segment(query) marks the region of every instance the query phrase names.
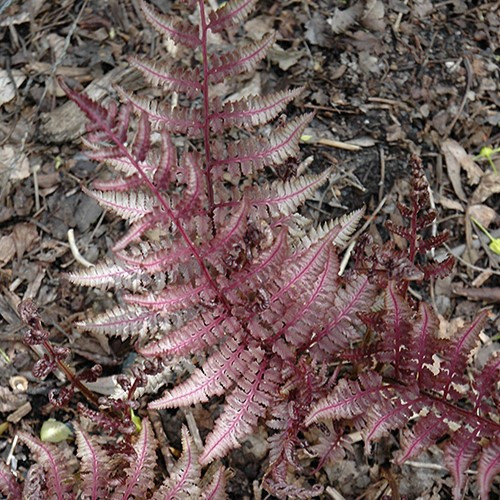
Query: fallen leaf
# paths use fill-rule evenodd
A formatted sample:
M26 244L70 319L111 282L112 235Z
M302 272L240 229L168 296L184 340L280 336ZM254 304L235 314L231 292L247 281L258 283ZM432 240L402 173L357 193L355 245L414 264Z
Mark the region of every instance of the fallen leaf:
M480 183L472 195L471 200L471 204L476 204L481 203L488 199L491 195L500 193L500 174L496 173L491 170L482 176Z
M302 50L291 49L285 50L276 44L268 51L268 57L272 62L276 64L284 71L295 65L302 57L304 53Z
M29 162L27 156L22 151L16 150L12 145L7 145L0 149L0 175L7 173L9 179L14 180L22 180L28 178L30 175Z
M478 221L487 229L491 223L496 220L498 216L496 212L491 208L486 205L481 204L477 204L469 207L468 214L473 217Z
M442 152L444 155L449 178L456 194L462 201L466 202L467 198L463 189L460 176L461 166L460 162L458 158L461 152L457 150L456 146L460 146L454 140L447 140L442 143L441 148Z
M361 24L366 28L370 30L377 31L383 31L386 25L384 17L385 11L384 5L382 1L378 0L367 0L365 4L365 9L362 16L360 20Z
M12 235L8 235L0 237L0 267L2 267L6 264L10 262L10 261L14 256L16 252L16 247Z
M14 69L10 71L11 77L6 70L0 69L0 106L11 101L15 97L16 93L16 89L20 87L26 78L26 76L19 70Z
M36 226L34 224L24 223L19 223L14 226L12 233L12 236L14 243L18 260L20 260L26 251L31 249L32 245L38 237Z
M436 198L436 202L440 204L445 208L450 210L454 210L462 212L464 211L464 209L462 205L459 201L447 198L441 195L436 195L435 198Z
M362 2L356 2L355 4L348 8L344 10L340 10L336 7L333 14L327 21L331 28L334 34L339 34L343 33L352 25L353 25L358 18L363 12L363 7Z

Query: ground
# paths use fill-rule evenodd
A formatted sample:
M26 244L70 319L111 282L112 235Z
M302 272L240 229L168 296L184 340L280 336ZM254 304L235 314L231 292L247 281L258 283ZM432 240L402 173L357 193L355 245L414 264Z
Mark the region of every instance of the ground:
M277 30L277 43L257 71L218 91L225 95L238 91L249 94L303 85L304 92L286 114L315 111L315 117L303 136L302 157L313 156L311 170L333 169L328 188L304 207L318 221L366 205L369 223L368 230L376 240L386 238L383 221L396 218L394 204L408 193L408 157L414 152L423 159L437 215L436 228L450 230L448 248L458 259L452 275L414 293L428 295L439 314L444 332L472 318L482 307L490 308L492 320L478 358L496 349L488 333L494 336L500 322L495 316L500 298L500 260L473 219L489 230L493 238L500 238L498 207L500 153L493 153L491 162L479 152L500 147L499 74L498 58L500 23L498 2L407 0L364 0L349 2L334 0L274 2L263 0L250 20L241 25L240 34L257 39L272 29ZM22 344L22 326L16 312L19 301L29 298L37 303L57 345L71 345L73 367L79 370L93 363L103 364L106 374L116 373L130 359L130 346L113 340L109 342L77 333L72 325L90 309L101 310L113 302L111 295L73 287L64 279L64 273L78 266L67 235L70 229L85 260L93 262L107 254L124 225L104 212L80 190L101 174L103 169L87 160L79 148L85 120L68 101L55 79L61 77L83 88L89 85L96 99L115 94L114 82L133 90L143 84L127 66L127 56L169 50L143 20L137 0L80 0L4 2L0 19L0 331L0 413L0 455L5 459L11 450L13 436L20 427L37 431L49 415L67 422L73 410L54 411L47 399L48 390L62 383L55 377L37 382L30 373L37 354ZM437 445L402 470L391 468L389 448L381 443L375 450L377 460L364 458L360 444L352 456L318 478L327 488L326 498L383 498L396 477L402 498L444 498L451 481L442 466L442 455ZM228 458L235 475L228 488L234 499L254 496L252 481L260 477L262 464L258 434ZM178 448L178 431L184 414L171 412L168 417L167 442ZM183 3L154 0L159 9L182 16L189 12ZM12 465L22 471L26 463L25 450L16 448Z

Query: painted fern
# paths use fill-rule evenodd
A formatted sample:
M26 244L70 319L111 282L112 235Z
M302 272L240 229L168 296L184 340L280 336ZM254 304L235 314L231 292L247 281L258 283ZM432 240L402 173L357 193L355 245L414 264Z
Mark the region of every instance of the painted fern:
M78 467L75 471L69 468L73 460L61 451L69 447L42 442L37 438L25 432L19 434L21 440L30 450L36 461L22 484L17 481L4 463L0 461L0 491L11 500L34 498L35 491L38 498L64 500L83 498L94 500L108 499L125 500L150 498L180 500L222 500L226 498L225 491L226 471L220 466L213 470L210 477L201 478L201 469L198 463L198 452L186 428L182 428L182 453L169 477L162 480L158 473L156 453L157 446L152 427L148 420L144 418L141 430L130 448L126 447L116 439L106 438L102 435L89 434L75 423L76 453L79 458Z
M155 61L132 57L131 64L152 84L166 90L160 102L119 89L123 104L105 107L61 83L68 95L90 118L86 140L90 158L107 164L118 175L110 181L99 181L88 192L103 206L129 221L128 230L113 247L114 259L68 276L75 284L116 288L124 300L110 311L79 323L78 328L137 340L137 353L143 358L164 360L179 356L195 357L196 367L189 377L148 404L151 409L175 408L205 402L216 395L224 398L224 407L196 460L203 466L228 454L263 421L270 429L270 454L265 486L280 498L320 495L322 487L308 488L298 476L315 467L302 461L303 433L310 431L320 466L349 452L348 431L352 425L362 431L367 446L396 429L405 429L395 461L399 464L447 436L446 463L456 482L455 497L459 497L466 469L477 460L479 492L485 498L498 465L498 415L495 411L498 364L494 359L483 373L472 380L466 377L468 357L487 318L483 313L456 338L446 342L437 340L435 315L427 304L419 304L407 294L409 283L445 274L453 264L451 259L435 264L423 264L426 252L444 241L445 235L427 240L420 235L435 215L427 209L427 188L420 164L414 159L412 204L398 207L409 225L388 228L410 242L407 251L398 251L389 243L378 248L365 237L356 248L354 266L340 278L339 256L363 215L361 210L318 227L298 212L299 206L326 181L330 172L296 177L286 163L298 154L299 139L313 115L299 115L287 120L278 117L301 90L295 89L233 101L214 95L215 85L228 78L255 69L273 43L273 33L258 41L222 52L210 45L210 32L223 34L238 25L254 9L255 0L233 0L212 12L202 0L188 1L196 10L200 25L164 16L142 2L144 16L158 32L193 54L200 66L193 68L185 60ZM147 423L134 448L138 459L126 470L130 482L121 482L120 495L140 496L151 489L153 480ZM190 140L178 149L171 139L172 133ZM284 180L272 177L279 168L286 173ZM177 92L175 107L168 99ZM412 425L409 417L422 413ZM94 473L96 491L101 487Z

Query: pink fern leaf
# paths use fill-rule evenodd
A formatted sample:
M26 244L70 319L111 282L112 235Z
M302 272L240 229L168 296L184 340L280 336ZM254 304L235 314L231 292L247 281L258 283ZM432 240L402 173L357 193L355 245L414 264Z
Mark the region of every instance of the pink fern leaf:
M163 215L164 214L154 211L151 213L146 215L136 222L130 225L126 233L116 241L112 248L113 252L120 252L133 242L140 241L142 236L148 231L160 223Z
M367 303L371 303L376 293L376 287L371 283L367 277L362 276L355 276L347 284L345 289L339 288L335 300L335 305L331 312L331 319L327 325L318 332L311 340L311 354L313 358L319 361L327 359L334 353L346 348L352 343L361 339L361 335L359 327L360 321L358 317L358 313L364 311Z
M414 426L413 429L404 431L401 441L401 449L395 454L395 463L402 464L407 460L416 456L436 442L437 439L446 434L448 430L448 426L444 419L431 412L424 417L421 417Z
M192 69L170 68L166 65L158 63L154 63L132 57L130 60L131 65L138 69L151 84L156 86L161 85L165 90L176 91L185 93L187 97L192 98L196 96L201 92L200 73L198 68Z
M432 356L437 349L435 345L436 343L434 335L437 330L438 322L436 315L430 306L428 306L425 302L421 302L419 306L419 314L410 332L411 337L407 351L403 352L405 369L415 374L420 384L422 383L423 370L425 365L432 364Z
M188 500L198 498L200 494L199 481L200 483L201 469L198 460L198 452L186 427L183 426L181 431L182 437L182 454L171 473L169 478L165 481L153 497L153 499L176 500Z
M161 155L154 175L153 182L159 189L163 189L167 186L171 179L174 167L177 163L177 152L175 147L173 144L170 136L166 130L161 130Z
M388 434L393 429L404 428L408 422L412 414L420 410L424 403L423 398L415 398L410 392L404 393L399 393L397 398L393 399L387 399L381 404L375 405L368 410L366 419L365 446L365 454L368 455L371 451L371 442L380 438Z
M303 87L292 90L281 91L264 96L252 96L248 98L237 101L229 101L225 103L222 109L213 112L209 115L210 125L214 132L219 132L224 128L237 127L254 128L268 123L275 118L285 109L286 105L298 96L303 91Z
M365 209L361 208L347 214L339 218L325 223L317 227L312 227L307 235L302 238L300 242L300 248L307 248L322 239L336 227L338 227L333 243L336 246L342 249L346 246L350 238L356 229L364 214Z
M338 383L330 395L322 399L314 405L305 420L305 425L308 426L319 420L328 419L352 418L361 414L376 403L380 401L383 394L387 391L387 387L382 384L382 378L377 373L371 372L360 373L359 380L352 381L345 379L340 379Z
M480 446L478 443L478 431L472 432L462 426L456 431L451 439L446 445L444 452L444 461L454 480L453 495L455 500L462 498L461 492L464 488L466 479L465 473L480 451Z
M187 355L200 349L213 346L227 335L235 335L240 329L239 324L232 318L227 319L223 314L213 318L213 313L205 313L187 323L178 329L165 335L162 339L151 343L137 350L143 357L153 357L168 354L180 356Z
M334 428L331 423L322 422L318 425L320 432L317 443L310 448L319 459L319 461L314 471L315 472L321 470L324 466L328 464L332 465L337 462L341 461L345 456L346 449L352 450L351 441L348 436L343 436L342 433Z
M267 360L255 358L245 365L245 367L235 389L226 399L224 410L217 420L213 430L207 437L204 449L200 457L200 464L205 465L216 459L226 455L228 451L240 446L240 439L254 431L259 418L263 417L277 390L278 386L272 373L265 377L268 365Z
M218 55L214 54L210 56L210 65L208 73L211 83L220 83L224 78L244 72L248 72L252 71L260 60L264 58L267 52L274 42L276 34L273 32L264 37L261 41L248 44L238 49L222 55Z
M399 377L404 350L409 343L409 335L412 316L412 312L408 304L398 292L394 283L390 282L386 290L385 297L385 304L386 308L384 333L381 344L381 348L385 351L383 357L383 361L391 363L395 370L395 378Z
M478 375L474 379L473 384L475 389L476 397L475 395L474 408L477 410L487 411L491 409L491 407L484 403L487 399L497 394L497 384L500 379L500 356L498 352L489 359L487 363Z
M123 339L135 336L142 338L147 338L158 331L169 327L167 321L160 318L158 312L132 306L116 306L116 307L83 321L76 323L76 327L81 330L94 332L102 334L118 336Z
M481 500L489 500L489 493L493 480L500 472L500 439L497 435L482 451L478 464L478 469L477 484L478 482Z
M97 180L93 182L92 187L94 190L101 191L129 191L137 189L143 185L143 181L138 175L134 175L127 178L120 178L104 181Z
M141 8L147 20L159 33L168 37L177 43L179 43L194 49L202 43L199 38L197 29L192 25L186 21L179 21L173 20L169 17L162 14L145 2L141 0Z
M113 497L115 499L127 500L130 498L146 498L146 492L152 489L154 485L155 472L156 466L156 442L151 425L148 419L144 418L142 421L142 428L136 443L134 445L135 456L131 458L130 466L126 469L126 482L115 490Z
M0 463L0 493L8 500L22 500L22 490L20 485L17 481L14 475L7 465L2 461Z
M252 11L255 7L257 0L231 0L215 11L210 14L209 19L208 28L215 33L232 24L241 23Z
M256 196L251 203L258 206L263 205L267 206L272 217L284 216L288 216L296 212L299 206L315 192L328 178L331 173L330 169L325 169L325 171L318 175L313 175L301 176L284 182L276 181L269 189L260 189L256 192Z
M115 191L99 191L82 188L84 192L97 201L103 207L111 210L121 217L133 222L143 217L148 214L153 210L154 201L154 197L143 191L129 191L125 192Z
M72 477L68 469L68 463L56 446L48 443L44 443L27 433L23 432L19 432L19 438L23 441L33 454L38 464L42 466L46 474L45 475L49 497L59 500L67 500L71 494Z
M109 261L98 264L93 267L81 270L76 272L68 273L67 277L70 282L82 286L91 286L106 289L110 287L123 286L134 289L141 285L141 276L136 270L119 265Z
M78 449L77 454L80 459L80 475L83 494L93 500L97 500L106 497L108 493L108 480L110 473L107 464L109 460L105 453L95 441L88 435L80 429L79 425L75 423L75 436Z
M211 479L209 483L202 489L203 493L201 495L200 500L227 500L226 490L225 492L226 484L226 471L223 466L219 466L216 470Z
M461 397L453 391L452 383L456 383L460 384L464 379L464 372L466 368L468 356L477 343L479 334L486 324L487 318L487 312L483 310L471 324L467 325L460 330L451 341L451 345L447 345L443 357L446 359L444 372L445 376L445 381L444 392L445 396L450 395L453 397Z
M150 122L148 116L143 112L140 117L136 133L132 145L132 156L139 162L143 162L146 158L151 146L151 127Z
M151 293L144 295L139 295L125 294L123 298L127 304L135 305L152 310L161 311L165 313L170 313L186 308L199 302L200 293L210 288L206 282L201 282L203 283L195 287L190 284L182 285L171 285L166 289L159 293Z
M144 116L148 118L157 126L162 126L168 131L174 133L186 133L194 137L202 128L202 119L200 110L195 109L191 110L183 108L177 108L171 109L164 104L154 101L147 97L139 97L120 90L121 97L129 103Z
M287 243L287 228L285 227L279 233L271 246L261 253L257 257L248 268L244 268L241 272L234 273L226 286L222 290L229 301L233 303L237 303L241 294L249 293L259 287L261 283L267 282L273 276L277 275L281 270L283 264L289 255L289 247Z
M224 394L242 375L249 364L262 361L263 353L261 349L256 347L250 352L249 348L237 338L227 338L226 342L220 346L219 350L215 351L200 368L195 370L191 376L184 382L175 387L161 398L149 404L149 408L156 409L171 408L190 405L199 402L206 402L211 396Z
M274 165L283 163L287 158L297 156L299 140L303 131L312 118L313 114L306 114L296 118L274 131L269 138L261 138L260 143L254 138L248 139L244 139L237 143L230 143L224 156L216 159L214 166L217 170L232 166L240 165L243 175L248 175L253 169L260 169L266 166Z

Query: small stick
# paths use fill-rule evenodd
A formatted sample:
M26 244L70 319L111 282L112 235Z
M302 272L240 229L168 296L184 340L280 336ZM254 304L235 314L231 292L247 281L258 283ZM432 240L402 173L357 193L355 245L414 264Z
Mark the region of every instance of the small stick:
M380 144L379 148L380 164L380 174L379 189L378 196L379 204L383 197L385 180L385 157L383 148Z
M362 149L360 146L340 141L333 140L327 139L320 139L316 141L316 144L332 147L345 150L352 151L359 151Z

